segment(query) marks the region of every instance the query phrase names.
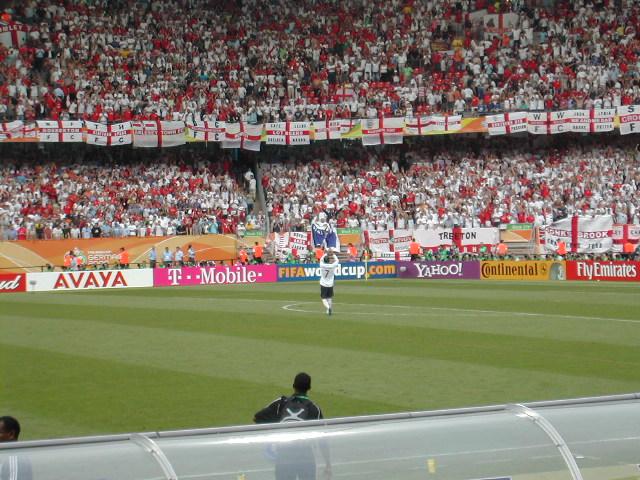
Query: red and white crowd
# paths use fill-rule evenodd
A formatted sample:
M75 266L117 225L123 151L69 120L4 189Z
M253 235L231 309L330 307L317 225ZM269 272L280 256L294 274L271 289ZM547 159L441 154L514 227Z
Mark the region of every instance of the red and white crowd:
M220 0L88 1L80 0L13 0L2 17L8 21L24 23L30 30L21 46L0 47L0 120L79 119L106 122L133 119L194 119L243 120L252 122L350 117L403 116L440 111L451 112L588 108L640 103L639 66L640 5L634 0L511 1L465 0L337 0L318 2L313 0L243 1Z
M241 233L247 229L264 227L264 218L253 211L253 197L236 175L228 158L215 162L192 152L187 153L162 151L159 158L155 155L146 160L113 163L105 158L79 158L74 161L55 161L45 162L5 159L0 165L0 240L145 236L160 236L180 234ZM92 157L101 155L92 151Z
M574 145L561 149L506 146L503 142L495 140L459 148L452 146L434 149L427 145L404 154L388 149L378 153L371 149L352 149L339 156L328 153L311 161L300 159L284 164L262 164L262 171L267 207L275 231L305 230L318 212L326 211L338 227L359 227L364 230L415 229L498 226L515 223L533 223L538 226L551 224L555 219L577 214L582 215L612 214L616 223L640 224L640 160L634 147L586 145Z

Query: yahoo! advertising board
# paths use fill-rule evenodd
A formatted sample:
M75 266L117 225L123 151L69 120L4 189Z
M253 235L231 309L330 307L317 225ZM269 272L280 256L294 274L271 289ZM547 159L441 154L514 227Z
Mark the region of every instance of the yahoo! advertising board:
M398 278L405 278L434 279L480 279L480 262L458 262L454 261L438 262L418 262L400 261L396 262L398 271Z

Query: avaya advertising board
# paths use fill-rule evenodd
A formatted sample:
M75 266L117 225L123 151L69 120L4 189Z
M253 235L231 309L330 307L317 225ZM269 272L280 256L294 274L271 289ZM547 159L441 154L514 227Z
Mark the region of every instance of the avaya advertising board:
M130 270L109 270L87 271L50 272L42 273L27 273L27 291L59 291L139 287L149 287L153 286L153 274L151 269L134 269Z

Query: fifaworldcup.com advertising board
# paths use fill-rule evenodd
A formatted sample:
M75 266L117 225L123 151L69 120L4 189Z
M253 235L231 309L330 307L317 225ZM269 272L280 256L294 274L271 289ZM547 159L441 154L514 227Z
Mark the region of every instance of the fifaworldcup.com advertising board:
M378 261L376 262L347 262L340 264L336 272L336 280L343 280L393 278L397 277L397 271L396 262L390 262ZM320 269L319 264L282 264L277 266L277 278L278 282L285 281L295 281L316 280L320 280Z

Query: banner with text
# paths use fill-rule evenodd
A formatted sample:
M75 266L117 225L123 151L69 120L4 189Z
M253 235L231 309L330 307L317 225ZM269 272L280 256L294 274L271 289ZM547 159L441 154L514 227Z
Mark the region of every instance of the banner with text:
M463 228L455 227L451 229L436 228L438 229L414 230L414 236L422 248L432 249L436 249L441 246L448 246L455 245L459 251L474 253L483 245L493 246L499 244L499 229L495 228Z
M544 227L544 241L545 249L550 252L556 252L560 241L564 242L569 252L576 253L602 253L610 251L613 245L613 217L609 215L600 215L602 216L584 217L580 217L576 216L559 220L550 225Z
M395 278L397 270L395 262L382 262L348 262L340 264L336 272L336 280L360 279ZM277 273L278 281L296 281L313 280L318 281L320 278L320 268L318 264L287 264L287 265L277 265Z
M196 267L171 268L163 269L157 268L153 270L153 286L158 287L181 286L206 285L248 284L259 283L271 283L277 281L276 269L275 265L238 265L234 266Z
M399 278L440 279L480 279L480 262L458 262L454 261L442 262L418 262L398 261L396 263Z
M0 293L9 293L26 292L26 275L23 273L0 273Z
M565 268L564 261L483 261L481 264L481 279L488 280L565 280Z
M613 243L612 250L616 252L623 252L625 244L629 243L637 249L640 242L640 225L622 224L617 224L613 226L613 232L612 239Z
M606 261L566 261L567 271L567 280L608 281L617 281L640 282L640 262Z
M133 269L131 270L109 270L87 271L50 272L38 273L27 273L27 291L33 292L42 291L82 290L116 288L147 287L153 287L153 275L151 269Z

